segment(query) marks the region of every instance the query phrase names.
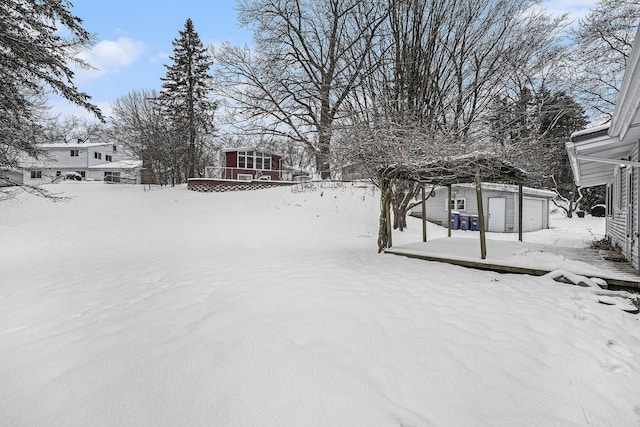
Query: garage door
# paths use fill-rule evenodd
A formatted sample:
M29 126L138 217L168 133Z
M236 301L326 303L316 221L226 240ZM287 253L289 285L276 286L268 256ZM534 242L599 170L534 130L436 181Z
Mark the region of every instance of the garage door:
M526 232L539 230L543 228L545 215L544 208L544 200L537 199L523 198L523 231Z

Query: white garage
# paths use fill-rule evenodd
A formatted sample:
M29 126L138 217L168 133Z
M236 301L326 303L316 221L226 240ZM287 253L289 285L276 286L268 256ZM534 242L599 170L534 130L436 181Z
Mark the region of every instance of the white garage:
M548 205L546 205L545 200L537 198L523 197L523 231L526 232L539 230L544 228L548 228L548 224L545 224L545 220L548 216Z
M518 186L492 183L482 183L484 217L486 230L490 232L498 232L517 233L519 222L519 195ZM448 204L451 203L452 211L462 217L472 218L478 214L477 198L474 185L466 184L452 185L452 194L451 201L448 200L448 189L444 187L435 189L427 200L426 205L427 220L447 226ZM523 233L549 228L549 211L551 200L556 194L552 192L523 186ZM420 216L422 209L419 204L412 211L413 215ZM464 222L460 221L460 228Z

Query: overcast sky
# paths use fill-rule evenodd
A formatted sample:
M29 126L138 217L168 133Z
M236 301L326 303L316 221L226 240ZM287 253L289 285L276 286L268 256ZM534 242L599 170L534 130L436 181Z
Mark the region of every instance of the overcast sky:
M83 28L97 35L97 43L85 56L97 71L78 70L75 80L80 90L88 93L105 114L109 114L111 101L133 90L144 89L159 89L166 69L163 65L169 63L168 57L172 51L172 42L183 28L187 18L191 18L197 31L205 45L217 45L225 41L238 45L251 44L251 34L238 26L234 0L203 1L199 0L118 0L102 1L90 0L74 0L72 12L84 21ZM545 7L556 14L568 13L572 19L578 19L596 4L596 0L544 0ZM55 113L87 115L62 100L53 100Z

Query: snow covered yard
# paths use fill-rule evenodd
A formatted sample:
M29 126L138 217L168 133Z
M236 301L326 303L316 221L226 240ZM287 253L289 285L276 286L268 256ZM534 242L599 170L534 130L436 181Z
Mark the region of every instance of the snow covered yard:
M640 422L640 317L598 303L592 290L521 275L505 275L375 253L379 196L371 189L349 186L301 192L286 188L240 193L194 193L183 187L143 191L143 187L80 182L49 187L74 197L71 202L55 204L26 195L0 206L0 426L173 426L178 425L259 426L638 426ZM526 236L540 243L553 243L555 238L581 245L590 232L565 233L561 227ZM393 233L396 245L421 240L420 222L414 220L406 233Z

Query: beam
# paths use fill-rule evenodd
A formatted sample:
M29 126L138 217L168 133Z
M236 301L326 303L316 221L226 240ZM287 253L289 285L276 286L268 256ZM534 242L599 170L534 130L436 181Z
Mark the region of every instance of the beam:
M580 160L597 162L598 163L602 163L616 165L622 165L636 167L640 167L640 162L627 160L619 160L606 158L598 157L583 155L575 155L576 159Z

